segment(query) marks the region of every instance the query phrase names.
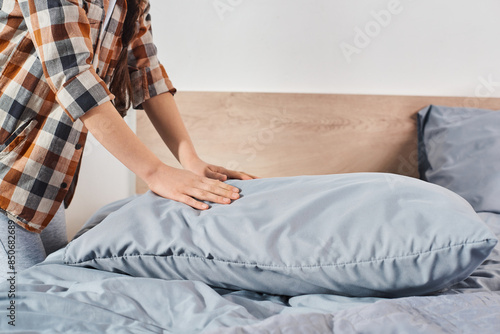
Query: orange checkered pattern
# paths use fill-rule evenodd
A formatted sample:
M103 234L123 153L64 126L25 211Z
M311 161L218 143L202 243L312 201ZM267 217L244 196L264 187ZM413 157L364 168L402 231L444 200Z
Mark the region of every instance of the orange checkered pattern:
M79 118L92 108L114 99L108 88L122 46L120 38L127 7L125 0L117 0L105 32L101 35L110 0L0 0L0 211L30 231L41 232L48 224L65 198L72 198L68 193L81 159L87 132ZM150 3L144 2L145 15L137 23L137 35L129 46L128 60L133 89L132 101L135 109L142 109L141 103L158 94L175 91L163 67L158 61L151 30Z

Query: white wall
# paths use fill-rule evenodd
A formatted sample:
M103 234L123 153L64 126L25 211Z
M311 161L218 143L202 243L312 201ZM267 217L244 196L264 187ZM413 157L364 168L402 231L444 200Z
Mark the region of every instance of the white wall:
M338 93L432 95L473 95L482 78L500 82L500 42L498 41L500 2L496 0L471 1L467 0L270 0L150 0L152 7L153 32L160 56L175 86L180 90ZM378 24L372 13L390 8L397 8L386 27ZM355 46L357 41L359 54L353 54L349 62L340 49L343 42ZM366 26L373 35L365 47L355 30L365 31ZM496 84L494 94L500 97L500 84Z
M352 0L150 0L152 8L153 32L161 60L178 90L328 93L476 96L500 96L500 43L498 37L500 4L498 0L471 1L467 0ZM87 152L84 158L81 179L75 200L69 210L70 234L99 207L114 200L128 196L133 188L131 176L123 166L96 144L94 139L91 153Z

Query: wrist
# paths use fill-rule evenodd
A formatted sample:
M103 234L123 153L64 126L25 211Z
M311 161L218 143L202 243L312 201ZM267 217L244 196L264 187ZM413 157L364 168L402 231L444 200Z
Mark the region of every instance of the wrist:
M167 169L174 168L165 164L158 159L158 160L148 164L145 164L147 167L140 171L140 174L138 173L135 174L142 179L148 186L151 190L151 186L155 183L156 183L157 176L162 169L165 170L169 170Z
M180 162L184 169L190 170L195 169L196 166L202 161L199 157L195 152L191 152L188 154L184 154L179 156L179 162Z

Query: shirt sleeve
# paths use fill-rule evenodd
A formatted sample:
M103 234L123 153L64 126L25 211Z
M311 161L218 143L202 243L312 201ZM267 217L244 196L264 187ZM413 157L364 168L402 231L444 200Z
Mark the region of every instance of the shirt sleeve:
M25 21L43 68L44 75L50 87L54 91L57 101L71 118L73 122L89 110L114 98L104 81L97 75L92 65L92 61L94 54L90 30L97 31L104 15L104 10L99 6L90 2L84 2L85 6L80 7L77 0L18 0L20 5Z
M129 45L128 54L128 62L129 70L133 92L132 100L134 109L143 110L142 103L150 98L163 93L168 92L175 94L176 90L172 84L164 68L160 63L157 56L157 49L153 42L151 24L150 5L149 0L145 6L143 15L137 24L138 32Z

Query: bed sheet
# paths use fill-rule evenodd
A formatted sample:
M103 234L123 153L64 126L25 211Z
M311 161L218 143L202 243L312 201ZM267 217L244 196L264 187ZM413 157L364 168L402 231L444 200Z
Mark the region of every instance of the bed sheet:
M67 266L62 263L63 249L48 257L46 261L17 275L15 290L15 326L9 325L9 309L11 300L8 296L9 282L0 283L0 332L5 333L234 333L454 333L466 332L498 333L500 328L500 246L498 245L488 259L468 279L434 295L391 299L377 298L355 298L330 295L304 295L291 298L245 291L214 289L198 281L170 281L148 278L136 278L124 275L84 268ZM496 235L500 237L500 215L484 213L480 214Z
M500 243L497 244L488 257L468 278L454 285L444 292L442 293L464 293L472 291L500 291ZM478 214L488 226L493 233L500 239L500 214L485 212L479 212Z

